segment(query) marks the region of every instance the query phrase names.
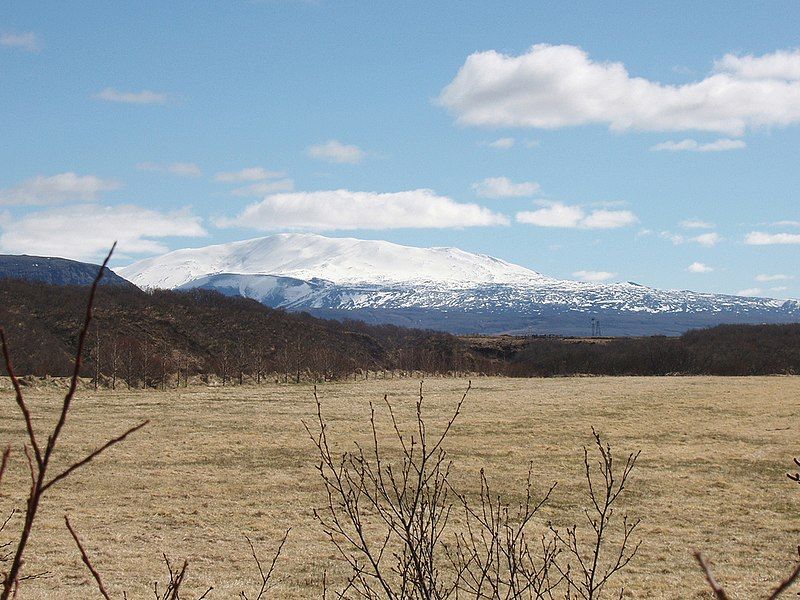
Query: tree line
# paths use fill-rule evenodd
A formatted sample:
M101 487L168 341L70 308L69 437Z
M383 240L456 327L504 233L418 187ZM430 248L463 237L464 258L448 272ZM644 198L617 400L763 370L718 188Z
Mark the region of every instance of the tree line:
M470 349L481 357L494 360L498 374L510 376L565 376L582 374L595 375L703 375L738 376L800 373L800 324L778 325L720 325L712 328L693 330L678 337L657 336L634 338L557 338L544 336L518 339L507 336L491 338L467 338Z
M186 385L191 378L212 379L224 385L276 380L285 382L318 381L412 373L474 372L482 367L475 362L491 363L474 357L457 337L443 333L402 328L388 325L372 326L355 321L339 322L269 308L253 300L203 290L146 292L125 287L103 286L98 289L94 317L88 336L81 374L104 386L159 387ZM0 280L0 322L13 342L18 375L67 376L71 371L75 332L79 327L87 288L11 280Z
M445 333L386 325L369 325L359 321L335 321L272 309L255 301L204 290L146 292L130 287L102 286L97 291L96 315L89 330L81 375L105 387L163 388L184 385L196 379L226 385L246 383L320 381L412 375L468 373L522 377L589 375L755 375L800 373L800 325L726 325L691 331L679 337L603 338L559 338L551 336L455 336ZM69 376L87 288L5 279L0 279L0 321L14 345L17 371L21 375Z

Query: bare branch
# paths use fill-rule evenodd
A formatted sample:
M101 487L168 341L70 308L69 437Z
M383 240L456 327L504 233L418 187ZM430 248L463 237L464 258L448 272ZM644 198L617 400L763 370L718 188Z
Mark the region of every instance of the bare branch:
M93 577L100 593L106 600L111 600L111 598L104 586L101 577L91 562L77 534L71 525L67 515L64 516L66 526L70 533L81 554L82 560L85 565Z
M58 475L54 477L48 482L41 487L43 492L70 475L71 473L90 462L99 455L109 448L125 440L131 434L149 424L149 420L146 420L141 423L129 429L119 436L108 441L102 446L91 453L83 459L75 463Z

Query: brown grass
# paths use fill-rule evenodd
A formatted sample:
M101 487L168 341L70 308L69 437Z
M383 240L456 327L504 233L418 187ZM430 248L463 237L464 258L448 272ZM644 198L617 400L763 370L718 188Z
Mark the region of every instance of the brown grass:
M640 554L623 576L629 598L708 598L710 593L691 553L700 548L712 559L716 576L734 598L758 597L793 569L800 532L800 490L784 476L800 446L796 437L800 378L584 378L537 380L478 379L447 444L458 489L478 492L478 469L485 467L494 489L510 495L521 493L530 460L542 492L556 479L560 483L544 516L562 526L577 520L584 504L581 445L589 443L593 424L620 454L643 449L633 480L627 507L632 516L642 517ZM313 421L315 406L310 386L267 386L256 388L193 388L161 392L79 392L60 443L64 464L81 456L134 421L149 418L151 424L46 496L27 556L25 571L51 571L51 578L24 583L20 598L97 598L97 593L62 519L67 512L112 596L151 597L153 580L163 580L162 550L175 559L189 558L188 592L215 586L210 598L230 598L261 583L244 536L248 535L265 558L275 549L287 527L293 527L275 574L279 581L272 598L318 598L324 570L335 583L342 571L313 518L312 508L325 504L324 494L314 470L315 454L300 420ZM369 402L388 392L403 419L411 419L418 382L398 379L327 385L318 388L333 439L345 445L368 435ZM444 422L466 386L465 379L430 379L425 386L429 426ZM0 499L0 514L24 504L26 469L21 451L15 446L3 492L19 491ZM0 442L21 443L25 429L9 391L0 392ZM37 427L56 417L61 398L56 391L28 389L27 396ZM380 420L388 435L389 422ZM8 528L19 527L19 517Z

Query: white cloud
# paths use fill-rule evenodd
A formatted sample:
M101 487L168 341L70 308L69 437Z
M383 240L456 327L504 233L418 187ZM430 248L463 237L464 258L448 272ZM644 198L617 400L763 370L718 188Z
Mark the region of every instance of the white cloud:
M681 222L680 225L681 227L689 229L710 229L714 228L714 224L704 221L696 219L688 219Z
M755 280L759 282L763 282L784 281L794 279L794 275L778 274L760 274L755 277Z
M161 164L150 162L138 163L137 168L140 170L152 172L173 174L178 176L194 178L202 176L202 171L199 166L193 163L183 162L176 162L168 164Z
M786 126L800 123L800 78L794 77L800 65L800 53L780 51L759 57L725 57L716 65L716 71L701 80L681 85L669 85L630 75L624 65L618 62L596 62L577 46L538 44L520 56L509 56L493 50L475 53L469 56L456 75L439 96L438 103L451 111L460 123L469 125L507 127L529 127L551 129L588 124L607 124L612 130L687 131L705 131L740 136L749 128L769 126Z
M489 143L488 146L495 149L503 149L503 150L512 148L515 144L515 139L510 137L503 137Z
M691 273L702 274L711 272L715 269L701 262L694 262L688 266L686 270Z
M232 190L231 194L237 196L264 196L271 193L293 191L294 189L294 181L290 178L285 178L272 181L266 181L258 182Z
M696 236L689 239L690 242L694 242L707 247L712 247L724 239L717 232L710 232Z
M751 55L739 56L727 53L721 60L715 62L715 70L719 72L728 73L742 79L762 80L767 79L781 79L789 81L795 81L800 80L800 49L777 51L773 53L757 57Z
M756 287L748 288L740 290L735 294L738 296L759 296L763 294L763 289Z
M216 182L229 183L238 183L252 181L260 181L277 178L285 177L286 173L278 171L270 171L260 167L250 167L233 172L221 172L216 174L214 178Z
M103 179L93 175L78 175L72 171L51 176L40 176L27 180L12 188L0 189L0 205L39 205L56 204L67 201L91 201L96 199L101 193L118 189L123 186L119 181L110 179Z
M17 220L4 225L0 237L0 248L6 252L65 257L81 260L94 260L104 255L114 241L118 241L118 256L162 253L169 249L159 240L171 237L198 237L206 235L200 219L186 211L162 212L133 205L103 206L92 204L85 204L56 209L50 209L28 214Z
M347 145L335 140L330 140L324 143L315 145L308 148L307 152L308 156L333 163L346 164L359 164L367 154L362 149L355 145Z
M770 290L772 292L784 292L790 289L786 286L774 286L776 287L771 287Z
M17 48L31 52L35 52L41 49L37 34L30 32L23 32L17 33L9 32L0 33L0 45L13 48Z
M650 148L651 151L672 151L715 152L725 151L746 148L746 143L741 140L723 138L712 142L704 143L700 143L693 139L685 139L679 142L671 141L666 141L655 145Z
M618 274L612 272L602 271L580 270L572 273L573 276L583 281L592 282L600 282L610 280Z
M607 229L625 227L637 223L638 219L631 211L625 210L610 210L603 209L596 210L587 215L582 224L583 228L594 229Z
M216 224L221 227L245 227L265 231L280 229L297 229L321 231L367 229L425 228L457 228L475 226L508 225L507 217L475 204L459 203L447 197L439 196L429 189L421 189L391 193L361 192L340 189L327 191L286 193L269 196L260 202L247 206L237 217L219 219Z
M143 90L139 92L123 92L109 87L98 93L95 97L104 101L133 104L165 104L167 101L167 94L155 92L148 90Z
M532 211L523 211L516 214L516 222L545 227L571 228L586 229L608 229L624 227L637 223L639 219L629 210L614 210L600 209L587 213L580 205L567 205L560 203L552 203L539 209Z
M539 184L535 182L523 182L515 183L506 177L491 177L475 183L471 186L479 197L495 198L522 197L534 195L539 192L540 188Z
M662 231L659 235L663 238L668 240L675 245L678 245L688 243L696 243L708 247L712 247L725 239L722 236L715 232L711 232L690 237L687 237L679 233L675 233L668 231Z
M800 244L800 234L784 233L771 233L756 231L754 231L747 234L745 238L745 243L749 245L768 245L791 244Z
M781 220L783 221L778 221L774 223L771 224L774 226L781 227L785 226L792 227L800 227L800 221L788 220Z

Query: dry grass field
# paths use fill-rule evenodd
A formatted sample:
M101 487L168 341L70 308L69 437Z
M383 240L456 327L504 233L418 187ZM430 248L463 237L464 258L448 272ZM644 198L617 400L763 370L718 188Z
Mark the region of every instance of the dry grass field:
M561 482L541 520L564 524L577 521L586 499L582 474L582 445L590 443L594 425L619 453L643 450L625 507L641 519L641 552L622 577L628 598L710 598L690 551L697 547L711 556L719 579L736 598L757 598L794 567L800 537L800 489L784 476L800 450L798 408L800 377L733 378L663 378L477 379L447 444L459 489L475 492L480 468L485 467L495 489L512 496L521 494L530 460L541 491L554 481ZM259 580L244 537L249 535L264 556L271 554L286 528L292 526L271 598L319 598L323 570L336 582L342 569L312 516L312 509L326 502L316 471L313 447L300 421L314 421L315 405L310 385L260 387L194 388L166 391L79 392L62 439L60 465L80 456L110 436L147 417L152 423L46 496L29 551L25 572L50 571L49 577L24 584L20 598L80 599L98 597L64 524L63 515L68 513L114 597L152 598L152 581L164 579L161 552L190 561L187 599L213 585L212 598L234 598ZM320 385L319 391L332 436L344 449L368 436L369 401L379 402L386 392L405 421L410 423L418 382L394 379ZM443 423L467 385L466 379L431 379L425 382L426 414L432 429ZM22 453L15 447L0 503L3 512L24 505L26 471ZM21 443L23 430L10 391L0 391L0 443ZM40 430L54 415L60 395L51 390L29 390L28 397ZM385 416L380 413L380 428L390 434ZM8 526L19 527L19 517Z

